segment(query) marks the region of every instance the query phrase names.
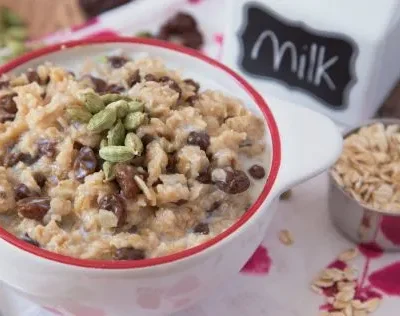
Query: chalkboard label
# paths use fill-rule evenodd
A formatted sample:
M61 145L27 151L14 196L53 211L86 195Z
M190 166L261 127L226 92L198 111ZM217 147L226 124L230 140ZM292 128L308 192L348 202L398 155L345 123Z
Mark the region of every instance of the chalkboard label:
M330 108L335 109L342 109L347 106L349 90L356 80L354 71L357 47L347 36L325 32L318 32L309 28L303 23L296 23L289 21L254 3L245 5L243 24L239 33L239 38L242 50L239 62L240 66L244 72L256 77L273 79L285 84L292 89L298 89L318 99Z

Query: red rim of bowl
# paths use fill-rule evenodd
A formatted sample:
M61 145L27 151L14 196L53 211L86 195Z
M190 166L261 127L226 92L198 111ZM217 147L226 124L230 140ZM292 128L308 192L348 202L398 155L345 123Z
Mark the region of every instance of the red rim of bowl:
M236 80L245 91L250 95L253 100L261 110L267 123L272 142L272 159L270 171L262 192L253 204L243 216L234 224L222 233L207 241L197 246L175 253L161 257L132 261L94 260L80 259L59 254L40 248L34 246L17 238L17 237L0 227L0 238L17 247L37 256L64 264L88 268L107 269L120 269L141 268L159 265L183 259L196 254L214 245L229 236L245 224L258 210L262 203L268 195L276 179L280 165L281 159L281 152L279 132L273 116L267 104L261 96L249 83L236 73L219 62L202 54L197 51L170 43L152 39L137 38L107 37L108 38L86 39L66 42L42 48L24 55L0 67L0 75L9 71L33 59L62 50L75 47L106 43L127 43L140 44L154 46L170 50L193 57L209 64L217 68Z

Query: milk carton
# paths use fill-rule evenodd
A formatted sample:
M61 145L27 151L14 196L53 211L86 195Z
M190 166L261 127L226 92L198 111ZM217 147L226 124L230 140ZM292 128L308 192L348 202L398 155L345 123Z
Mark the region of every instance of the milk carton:
M324 113L342 125L351 125L372 117L400 78L400 0L367 1L363 0L252 0L227 0L229 22L225 32L223 55L223 62L246 77L267 99L270 94Z

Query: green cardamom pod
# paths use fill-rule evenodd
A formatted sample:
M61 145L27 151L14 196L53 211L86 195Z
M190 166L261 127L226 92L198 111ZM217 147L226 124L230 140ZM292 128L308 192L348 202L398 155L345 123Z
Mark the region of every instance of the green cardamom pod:
M105 104L106 105L108 105L110 103L121 100L129 101L133 101L132 100L130 97L115 93L109 93L101 96L101 98Z
M67 108L66 111L71 120L85 123L89 122L92 117L92 114L84 109L82 108Z
M136 100L135 100L128 103L128 110L130 113L133 112L143 112L144 108L144 102Z
M117 118L116 110L114 109L104 109L93 116L88 123L87 128L90 131L97 133L110 129L114 124Z
M107 108L112 108L116 110L117 111L117 115L120 119L121 118L125 117L128 113L128 102L124 100L119 100L108 104L106 107Z
M147 116L145 113L139 112L132 112L134 113L130 113L125 117L124 121L124 125L126 130L133 130L137 129L140 125L144 124L147 120Z
M105 107L104 103L100 96L98 94L91 92L87 92L89 93L85 93L82 97L84 104L88 111L94 114L99 112L103 110Z
M109 130L107 134L108 146L114 146L123 145L125 137L125 130L124 126L121 121L120 119L115 126Z
M105 180L108 181L110 181L114 179L115 177L114 163L107 161L105 161L102 168L105 176Z
M104 147L99 150L99 154L101 158L107 161L116 163L119 162L123 162L127 161L131 159L135 156L131 149L125 146L106 146L108 147Z
M126 135L124 143L126 147L130 148L134 154L138 156L142 155L144 147L142 142L140 138L134 133L131 132Z
M108 143L107 138L103 138L100 143L99 147L102 148L108 146Z

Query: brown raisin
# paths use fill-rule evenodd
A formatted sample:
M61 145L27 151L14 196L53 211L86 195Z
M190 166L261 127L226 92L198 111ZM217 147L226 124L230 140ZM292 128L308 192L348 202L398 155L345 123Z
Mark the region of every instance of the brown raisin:
M38 141L38 150L39 156L45 156L49 158L54 158L56 154L56 147L57 143L55 141L46 139L42 139Z
M187 139L187 144L192 145L198 146L205 152L210 144L210 138L208 134L206 132L202 131L198 132L194 131L191 131Z
M177 14L173 16L169 19L167 21L162 27L166 28L169 33L175 33L193 30L197 28L197 23L195 19L190 14L182 12L178 12Z
M186 99L186 101L190 106L193 106L195 101L198 100L198 96L197 95L194 95L189 97Z
M108 63L114 68L120 68L124 66L129 60L126 57L122 56L111 56L107 57L107 59Z
M99 202L99 208L102 209L109 211L113 213L114 213L118 220L117 226L119 227L123 226L126 220L126 216L127 216L123 199L120 195L113 193L115 194L109 194L102 197Z
M237 194L247 191L250 186L250 181L246 173L240 170L234 170L231 168L226 168L224 169L220 169L217 171L221 171L226 174L224 174L224 180L215 180L215 184L217 188L229 194Z
M79 5L82 10L88 18L94 17L100 14L109 10L125 4L133 0L79 0Z
M5 111L1 109L0 110L0 123L3 123L9 121L13 121L15 119L16 115L17 114L12 114Z
M22 216L26 218L41 221L46 214L50 208L50 197L28 197L18 201L16 208L18 213Z
M195 49L200 49L202 46L204 42L203 36L200 31L196 30L188 32L183 32L185 33L181 34L182 44L183 45L190 48Z
M133 87L133 86L141 81L141 79L140 74L138 69L131 74L127 80L127 83L129 87Z
M136 197L136 196L139 192L139 188L134 179L134 176L139 174L138 173L135 167L125 164L117 164L115 167L115 172L116 180L118 184L121 189L122 193L127 199L131 199Z
M185 83L194 87L194 92L197 94L200 88L200 87L199 83L198 83L191 79L185 79L184 81Z
M96 156L94 152L90 147L85 146L80 149L73 166L75 177L76 179L80 180L84 179L87 175L94 173L96 171L96 167L98 163Z
M137 249L132 247L125 247L123 248L118 248L115 253L114 259L117 260L140 260L145 259L145 251L141 249Z
M13 99L13 98L18 95L16 93L13 93L2 96L0 99L0 108L4 110L6 112L10 114L14 114L17 113L18 110L15 102Z
M103 93L107 92L107 90L108 84L102 79L90 75L86 75L81 78L84 80L89 80L94 89L97 93Z
M208 235L210 233L209 226L207 223L199 223L193 228L193 232L199 234Z
M215 201L207 211L207 213L212 213L220 207L222 203L220 201L216 201L216 203Z
M156 81L156 82L158 81L157 77L156 77L152 74L147 74L144 76L144 80L147 81Z
M144 146L145 147L155 139L155 137L151 135L147 134L146 134L142 136L141 140Z
M256 164L252 166L248 169L249 174L255 179L261 179L265 177L265 169L261 166Z
M25 198L30 197L36 196L38 195L37 193L30 190L25 184L21 183L19 184L17 184L14 188L15 200L18 201Z
M36 82L39 84L41 84L41 80L38 74L35 70L31 69L29 69L26 73L27 78L29 82L29 83Z
M33 164L37 159L36 157L32 157L32 156L26 153L16 152L9 152L11 151L7 152L3 158L3 166L6 167L11 167L15 165L19 162L22 161L24 164L29 165Z
M172 174L176 173L176 168L177 160L176 153L171 153L169 154L168 155L168 161L166 169L166 173L168 174Z
M47 180L46 176L43 173L37 172L33 174L33 176L37 184L40 188L43 188L45 185Z
M124 92L125 90L126 89L122 86L115 84L111 84L107 86L106 91L108 93L114 93L118 94Z
M0 89L8 88L10 84L9 85L9 80L3 79L1 80L0 81Z
M40 246L39 242L38 242L30 237L26 232L22 237L21 240L22 240L34 246L39 247L40 247Z
M208 167L208 169L201 171L196 179L198 181L201 183L206 184L211 184L212 182L211 175L211 171Z

